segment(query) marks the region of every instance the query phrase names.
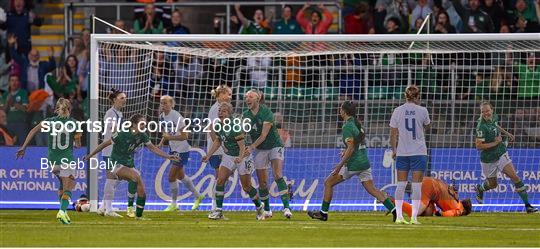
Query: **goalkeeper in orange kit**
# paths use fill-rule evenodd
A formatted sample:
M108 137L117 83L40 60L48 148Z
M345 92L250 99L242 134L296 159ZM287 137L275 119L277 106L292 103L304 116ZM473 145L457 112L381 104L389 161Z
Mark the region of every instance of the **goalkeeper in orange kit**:
M472 204L470 199L459 200L456 189L452 186L445 183L444 181L430 177L424 177L422 183L422 194L419 212L419 216L434 216L432 215L449 217L456 216L465 216L471 213L472 209ZM410 217L412 214L412 207L408 202L404 202L402 210Z

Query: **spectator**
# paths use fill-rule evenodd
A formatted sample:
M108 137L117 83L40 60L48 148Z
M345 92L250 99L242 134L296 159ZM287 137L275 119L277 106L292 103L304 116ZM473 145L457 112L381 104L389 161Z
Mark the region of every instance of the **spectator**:
M289 5L285 5L282 10L282 19L275 23L274 24L273 29L273 33L276 34L303 34L303 32L300 26L296 20L292 18L292 7Z
M256 9L253 16L253 21L249 20L245 17L241 11L240 5L236 4L235 8L238 18L242 24L240 32L242 34L270 34L271 32L269 24L269 20L270 18L265 20L263 10L259 9Z
M480 4L479 0L468 0L469 9L467 9L461 4L460 0L452 0L452 4L461 18L461 19L464 24L464 33L490 33L494 32L494 27L491 19L489 15L488 15L480 9Z
M502 22L499 30L499 33L510 33L511 31L509 25L504 22Z
M519 64L514 66L514 72L517 72L518 76L518 97L521 99L530 99L538 100L540 97L540 84L537 83L540 82L540 68L537 64L535 52L527 53L526 64Z
M86 49L84 45L83 40L80 38L75 38L73 41L73 46L69 53L74 55L80 60L83 54Z
M134 25L134 30L136 34L159 34L163 33L163 23L157 14L156 16L155 8L153 4L147 4L144 10L144 14L135 20Z
M393 17L388 20L386 24L386 33L389 34L399 34L403 33L402 31L401 24L398 18Z
M366 13L370 7L366 4L364 3L360 3L354 12L346 16L345 17L344 21L345 31L346 34L367 34L369 30L366 19Z
M311 12L310 17L310 22L304 16L305 10L310 7L310 3L306 3L300 11L296 14L296 19L306 34L327 34L328 30L333 22L333 15L322 3L317 6L319 10L316 9ZM322 17L324 13L324 18Z
M153 90L153 94L156 96L167 95L174 96L174 84L170 84L171 81L169 76L171 72L169 71L171 68L170 64L166 63L165 58L165 54L162 52L156 52L154 55L154 59L152 67L152 73L150 79L150 86Z
M9 83L9 74L11 70L11 59L9 55L9 53L7 53L7 49L4 48L4 44L0 41L0 95L4 94L3 93L8 91L9 86L8 81Z
M172 5L166 5L164 6L154 6L156 15L163 23L163 27L166 28L170 28L171 24ZM145 14L145 6L138 6L134 8L134 15L135 19L142 18ZM152 0L136 0L137 3L152 4L158 2L166 3L171 4L175 1L171 0L158 0L160 1Z
M523 0L517 0L515 4L515 8L512 13L515 18L514 20L515 26L515 32L525 33L523 32L529 33L540 32L540 27L538 23L539 16L537 17L536 9L534 5L528 4ZM538 10L539 14L540 16L540 10Z
M233 15L233 16L230 17L230 31L232 34L236 34L240 33L241 29L240 31L241 26L240 22L238 19L238 17ZM217 34L221 34L221 21L219 17L215 17L214 20L214 33Z
M16 138L13 134L7 127L7 118L6 113L5 111L0 109L0 146L13 146L15 143Z
M433 33L440 34L456 33L456 29L454 28L450 22L450 20L448 14L444 11L440 11L436 17L436 21L433 28Z
M424 20L423 18L419 18L415 21L414 26L410 31L410 33L415 34L419 33L418 32L422 27L423 22L424 24ZM426 31L427 29L425 26L421 33L427 33Z
M14 35L10 35L8 39L8 43L10 48L10 52L12 57L17 64L21 67L21 72L20 76L21 82L21 87L26 90L30 93L35 90L44 88L44 78L45 74L51 71L56 68L56 64L55 60L53 56L53 48L51 47L49 51L49 58L48 62L40 61L40 55L38 49L31 49L27 56L17 51L18 44L17 40Z
M20 88L20 84L19 77L15 75L11 75L9 78L9 92L4 93L3 97L4 103L4 110L7 114L7 126L8 130L13 132L13 133L17 138L16 145L20 145L24 139L28 131L28 126L26 120L27 119L26 110L28 102L28 95L26 90Z
M182 25L182 14L179 10L175 10L172 14L171 23L172 21L172 26L166 30L166 33L169 34L191 34L190 29L185 26Z
M21 54L26 54L30 51L31 47L31 31L30 29L31 25L40 26L42 25L42 19L37 17L32 11L25 9L25 0L13 0L13 4L11 10L7 14L6 22L0 24L0 28L7 31L8 34L14 34L17 39L18 49Z
M89 77L90 69L90 51L85 49L84 53L80 59L78 65L77 74L79 87L80 91L80 95L82 99L86 98L90 79Z
M416 20L418 20L418 18L422 18L423 21L432 11L430 7L428 5L428 1L426 0L417 0L417 4L416 7L412 10L411 17L411 21L410 25L413 26L415 25Z
M118 30L119 29L121 29L122 30L127 32L125 22L122 20L116 20L114 26L115 24L115 27L119 28L117 29L112 29L111 32L114 34L123 34L125 33Z
M504 17L505 13L502 6L500 2L496 2L495 0L484 0L484 4L483 5L482 10L491 17L492 21L493 21L494 31L496 31L500 30L502 18Z
M204 69L198 57L187 54L185 54L178 57L178 61L175 61L173 67L176 75L175 82L176 83L173 90L177 91L179 90L183 93L185 97L189 96L190 100L197 99L201 96L195 95L192 93L197 92L202 95L205 94L195 90L195 89L200 87L196 82L202 77ZM180 85L180 87L177 86Z
M251 86L253 87L263 89L261 88L267 87L268 73L267 71L269 66L271 65L271 61L270 57L249 57L247 60L247 65L250 71L250 76Z
M78 85L78 76L76 75L78 64L77 58L73 55L69 55L65 61L64 66L61 70L57 70L56 76L49 74L46 75L45 80L48 85L52 90L56 97L62 97L70 99L74 99L76 96L79 101L83 101L80 94L80 89Z

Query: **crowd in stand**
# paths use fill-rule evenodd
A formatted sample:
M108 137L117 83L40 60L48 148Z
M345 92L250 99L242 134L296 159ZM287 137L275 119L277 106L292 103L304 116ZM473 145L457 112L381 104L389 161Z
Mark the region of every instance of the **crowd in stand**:
M46 60L42 60L40 52L32 47L31 26L41 26L44 20L33 11L34 5L32 0L10 0L8 5L0 7L0 145L20 145L29 129L52 113L53 98L64 97L71 99L74 104L74 115L79 115L79 119L84 119L89 79L90 30L85 28L73 42L73 46L63 58L55 58L53 48L49 49ZM339 2L343 11L344 25L341 33L350 34L460 33L503 33L540 32L540 0L344 0ZM232 32L240 34L327 34L338 17L328 7L321 4L314 6L307 3L300 8L287 5L280 9L281 16L277 17L271 12L266 15L264 9L257 9L252 13L245 12L240 5L234 5L234 14L231 18ZM538 100L540 93L540 68L537 64L540 55L532 53L522 56L523 61L514 61L507 55L505 65L497 64L493 73L488 75L476 74L473 80L482 86L472 89L464 89L459 98L467 99L485 92L497 94L514 87L519 94ZM110 33L165 34L191 34L190 29L184 25L183 11L167 6L148 5L134 8L134 18L129 27L126 20L117 20ZM178 68L175 81L183 77L182 82L199 76L196 72L220 72L227 76L233 74L226 71L230 62L217 60L205 63L189 56L170 57L158 52L151 63L154 70L150 78L151 87L157 91L169 91L170 75L162 73L164 68ZM118 54L104 58L103 72L116 72L123 75L109 76L114 79L127 78L135 72L133 63L118 63L118 60L128 60L130 51L119 49ZM341 89L343 95L356 95L355 99L361 98L359 87L362 76L353 73L340 75ZM280 62L272 61L268 58L252 58L242 63L250 67L264 67L279 63L290 66L298 66L303 59L295 58ZM337 65L356 65L369 64L370 58L364 58L360 55L327 58ZM269 76L267 71L251 71L249 76L252 86L264 87ZM288 70L285 76L287 82L301 81L301 73L295 70ZM46 145L46 137L38 135L34 141L35 145ZM395 58L379 58L382 64L398 64ZM220 33L220 18L215 18L213 22L215 32ZM429 25L420 30L426 18L430 18ZM415 63L426 64L426 58L419 58ZM414 82L431 87L434 82ZM435 77L415 77L419 79L439 79ZM216 69L202 69L202 64ZM518 68L511 74L511 68ZM184 91L194 90L187 87Z

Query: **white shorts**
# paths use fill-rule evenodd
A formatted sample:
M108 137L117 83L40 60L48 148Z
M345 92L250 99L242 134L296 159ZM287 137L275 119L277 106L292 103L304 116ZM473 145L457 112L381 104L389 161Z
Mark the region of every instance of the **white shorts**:
M251 158L245 158L238 164L235 163L234 160L237 157L224 154L223 156L222 154L221 166L227 168L233 172L237 169L238 169L239 175L251 175L253 172L254 167Z
M277 147L267 150L262 150L256 149L255 152L256 152L254 161L255 165L255 169L268 169L270 166L270 162L275 159L284 160L284 148L282 147Z
M373 179L372 176L371 168L361 171L349 171L347 167L345 166L343 166L339 172L339 175L341 175L345 181L355 175L357 175L359 179L360 182L363 182L368 181Z
M139 170L138 170L135 168L128 167L121 164L117 164L111 172L117 179L119 178L117 174L120 169L125 168L130 168L134 170L139 176L140 174Z
M507 165L513 161L509 158L508 152L507 152L501 156L498 161L491 163L482 163L481 161L482 172L486 178L490 178L497 177L497 173L502 171L506 165Z
M75 177L77 172L76 173L76 169L70 167L70 166L66 164L63 164L59 165L54 165L52 173L57 176L60 177Z

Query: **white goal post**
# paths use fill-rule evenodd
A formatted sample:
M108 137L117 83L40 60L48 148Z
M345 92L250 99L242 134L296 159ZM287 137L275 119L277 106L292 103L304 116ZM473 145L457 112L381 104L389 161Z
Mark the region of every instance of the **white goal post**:
M528 34L336 35L127 35L91 34L90 120L102 120L106 93L112 87L120 88L127 93L128 103L124 114L143 113L151 120L157 120L156 96L170 94L178 101L177 110L187 118L203 118L214 101L207 92L219 84L227 84L233 89L233 103L237 113L244 111L243 93L252 88L259 88L265 93L269 107L281 116L280 124L290 140L290 147L286 148L284 174L295 189L293 209L304 209L321 204L324 179L339 157L337 153L341 144L340 121L336 110L344 99L351 99L359 103L358 116L366 129L368 149L375 183L380 188L391 188L395 181L391 169L382 167L382 156L388 145L388 123L392 110L403 102L403 88L412 84L420 85L423 104L432 114L433 128L427 140L430 151L430 175L457 185L461 197L474 198L472 186L482 182L478 151L474 147L474 132L479 113L478 105L483 99L492 102L503 126L516 133L516 140L509 148L511 157L530 192L530 200L538 204L540 200L539 168L540 152L540 92L540 77L540 33ZM158 209L167 204L167 197L156 174L162 174L168 163L142 151L137 160L145 169L146 188L150 188L147 209ZM354 180L336 188L334 210L372 210L378 207ZM186 170L202 193L208 193L214 173L200 164L200 156L206 152L206 135L199 134L190 139L194 154ZM497 190L486 193L486 204L474 206L476 210L520 211L522 206L509 181L503 178ZM91 169L88 173L89 198L94 212L98 205L99 171ZM241 210L249 204L237 187L228 192L230 208ZM120 63L133 66L133 79L121 79ZM90 133L89 150L93 150L101 139L98 133ZM186 192L180 200L189 202L191 197ZM161 134L150 134L152 141L157 141ZM116 57L129 57L127 61L117 62ZM530 65L530 58L536 61L536 69ZM238 186L236 177L229 186ZM121 194L114 201L124 202Z

